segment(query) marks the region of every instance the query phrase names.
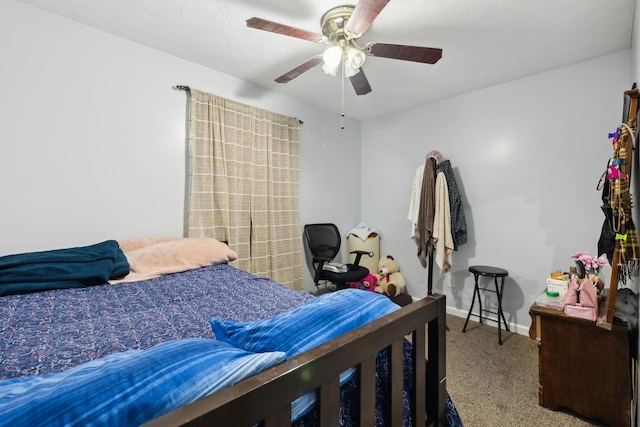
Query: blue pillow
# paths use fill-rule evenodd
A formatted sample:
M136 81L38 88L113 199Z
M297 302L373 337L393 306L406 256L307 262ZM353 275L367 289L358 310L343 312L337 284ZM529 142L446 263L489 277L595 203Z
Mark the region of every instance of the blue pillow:
M211 319L211 326L218 339L231 343L249 351L258 352L283 351L289 358L308 350L363 325L401 308L384 295L357 289L346 289L319 296L304 305L290 311L281 313L273 317L257 321L245 322L222 321L214 318ZM314 407L316 396L314 391L302 396L292 403L292 421L296 420ZM342 385L355 374L355 369L351 368L340 374L340 385Z
M212 393L283 361L285 357L284 352L252 353L220 341L209 339L185 339L163 343L146 350L133 350L115 354L89 362L63 372L39 376L30 376L0 381L0 426L27 425L31 426L94 425L117 426L137 426Z
M210 322L214 333L218 339L234 344L248 351L257 352L284 351L289 358L308 350L400 308L387 297L373 292L356 289L346 289L320 296L301 306L270 318L248 322L224 321L212 318Z

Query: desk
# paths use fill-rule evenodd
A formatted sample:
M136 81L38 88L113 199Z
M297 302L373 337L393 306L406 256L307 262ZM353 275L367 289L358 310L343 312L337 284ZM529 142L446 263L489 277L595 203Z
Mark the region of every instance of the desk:
M631 426L631 381L629 367L629 345L626 324L615 322L611 330L596 327L595 322L566 316L562 311L538 306L534 304L529 311L532 321L529 333L530 338L537 340L539 355L539 405L550 409L567 408L582 416L603 421L612 427Z

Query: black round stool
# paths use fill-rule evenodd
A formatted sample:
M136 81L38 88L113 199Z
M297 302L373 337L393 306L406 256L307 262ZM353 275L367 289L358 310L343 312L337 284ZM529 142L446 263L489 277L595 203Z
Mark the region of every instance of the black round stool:
M469 271L474 274L475 282L473 297L471 306L462 330L463 333L466 332L468 322L471 315L478 317L481 324L483 319L482 313L484 312L497 315L497 319L490 318L485 316L485 319L498 322L498 342L502 346L501 329L501 319L504 324L506 331L509 331L508 325L505 319L502 309L502 299L504 283L504 278L508 276L508 271L504 269L490 266L470 266ZM480 290L492 292L496 293L498 302L498 310L497 312L481 308L482 304L480 296ZM495 290L484 288L480 288L478 282L480 276L493 277L495 285ZM479 306L478 314L472 313L476 298L477 295ZM502 279L500 285L498 285L498 278Z

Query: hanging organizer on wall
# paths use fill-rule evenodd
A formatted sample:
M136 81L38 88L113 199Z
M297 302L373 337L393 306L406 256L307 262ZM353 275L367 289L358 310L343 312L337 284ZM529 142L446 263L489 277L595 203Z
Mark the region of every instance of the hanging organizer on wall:
M613 148L613 152L607 172L608 191L603 192L603 212L611 212L610 221L611 232L613 236L613 253L607 253L612 270L607 305L597 322L598 326L611 330L615 310L615 306L619 284L626 284L627 280L638 277L640 273L640 249L638 245L638 235L632 219L632 197L630 191L630 186L633 167L634 147L636 139L638 114L638 89L634 89L624 92L624 104L622 122L615 133L611 134ZM602 235L598 244L600 252L603 239ZM606 221L604 227L608 226Z

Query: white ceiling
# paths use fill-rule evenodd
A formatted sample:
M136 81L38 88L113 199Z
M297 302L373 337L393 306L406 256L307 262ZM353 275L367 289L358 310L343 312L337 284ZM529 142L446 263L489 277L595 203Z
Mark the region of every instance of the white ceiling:
M571 64L631 47L634 0L391 0L359 41L361 45L369 41L443 48L443 58L434 65L371 57L367 59L364 68L373 92L362 96L355 95L349 81L345 82L344 110L347 116L362 120ZM286 84L275 83L274 79L324 50L324 45L246 27L245 20L254 16L321 34L320 17L331 7L346 4L343 0L19 0L102 30L225 73L332 111L341 112L340 79L326 74L318 66Z

